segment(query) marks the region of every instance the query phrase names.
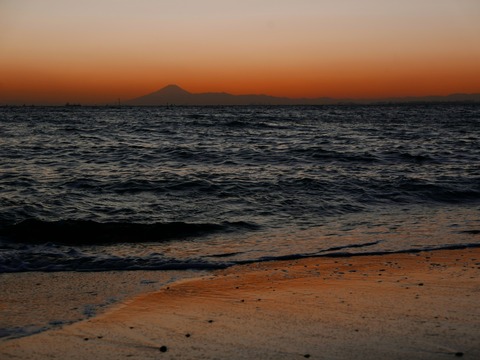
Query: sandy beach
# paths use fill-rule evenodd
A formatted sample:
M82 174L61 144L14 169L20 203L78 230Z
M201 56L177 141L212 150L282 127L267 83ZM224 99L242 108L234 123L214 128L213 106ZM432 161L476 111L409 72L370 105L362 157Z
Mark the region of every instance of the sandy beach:
M362 256L342 258L315 258L238 266L204 275L165 284L158 282L159 288L113 305L99 315L73 324L25 337L4 340L0 345L1 359L120 359L125 358L148 359L367 359L446 359L460 357L467 359L480 359L480 248L377 256ZM18 298L29 296L36 299L38 306L30 304L22 316L28 317L29 312L49 312L49 305L28 281L23 281L23 291L17 290ZM65 287L53 286L54 276L47 274L42 281L52 281L52 293L64 291ZM69 273L78 281L85 281L93 274ZM130 273L117 275L127 280ZM26 273L25 277L38 275Z

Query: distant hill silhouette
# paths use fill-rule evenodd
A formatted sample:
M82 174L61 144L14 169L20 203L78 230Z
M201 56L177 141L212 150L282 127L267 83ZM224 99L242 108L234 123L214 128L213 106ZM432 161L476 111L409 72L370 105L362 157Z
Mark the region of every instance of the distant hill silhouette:
M156 106L157 105L288 105L302 103L309 100L297 101L300 99L293 99L263 95L234 95L226 93L201 93L193 94L183 89L176 85L169 85L159 90L149 94L126 102L126 104L131 105Z
M277 97L266 95L234 95L226 93L191 93L183 89L176 85L169 85L161 89L146 95L124 102L125 105L140 106L190 105L202 106L209 105L320 105L350 103L358 104L381 103L434 102L471 102L480 103L480 94L455 94L444 96L411 97L397 98L373 99L364 100L360 99L335 99L326 97L316 98L297 98Z

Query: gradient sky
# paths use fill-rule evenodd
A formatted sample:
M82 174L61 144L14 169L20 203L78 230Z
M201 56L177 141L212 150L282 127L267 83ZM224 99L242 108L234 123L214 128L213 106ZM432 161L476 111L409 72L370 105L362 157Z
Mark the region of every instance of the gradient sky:
M173 82L191 92L226 91L234 94L257 93L294 97L378 98L395 96L442 95L459 92L480 94L480 0L474 0L135 0L0 0L0 103L41 103L50 104L70 102L93 103L115 102L117 98L128 99L149 93Z

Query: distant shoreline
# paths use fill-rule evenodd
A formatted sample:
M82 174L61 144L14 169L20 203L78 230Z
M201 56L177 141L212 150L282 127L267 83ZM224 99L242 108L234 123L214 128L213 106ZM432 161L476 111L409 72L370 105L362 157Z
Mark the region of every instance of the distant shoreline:
M107 103L82 104L78 99L70 99L60 104L53 103L42 105L24 103L17 100L15 104L0 103L0 106L59 106L73 108L84 106L107 106L114 107L137 106L147 107L158 106L166 107L181 106L301 106L318 106L339 105L343 106L360 105L384 105L437 104L480 104L480 93L454 93L447 95L407 96L401 97L369 98L333 98L329 97L301 98L278 97L265 94L244 94L236 95L224 92L192 93L172 84L153 92L136 98L123 100L119 98Z
M475 100L467 101L458 101L453 100L449 101L410 101L396 102L392 101L364 102L341 102L329 104L252 104L241 104L225 105L221 104L213 105L168 104L152 105L123 105L101 104L76 104L75 106L62 104L49 104L45 105L41 104L0 104L0 108L23 108L27 107L48 108L68 108L74 110L81 108L156 108L193 107L207 108L224 107L287 107L327 107L360 106L401 106L424 105L480 105L480 101Z

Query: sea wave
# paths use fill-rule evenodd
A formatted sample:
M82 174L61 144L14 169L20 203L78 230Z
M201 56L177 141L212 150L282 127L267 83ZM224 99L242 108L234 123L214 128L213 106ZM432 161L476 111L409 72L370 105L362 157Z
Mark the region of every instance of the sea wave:
M39 246L24 245L21 250L17 249L10 251L4 249L0 254L0 273L39 271L46 272L71 271L93 272L102 271L170 270L211 270L222 269L237 265L243 265L276 261L287 261L314 258L345 258L357 256L381 256L393 254L412 254L427 251L463 249L480 247L480 243L449 244L437 246L429 246L389 251L373 250L369 251L368 247L373 247L379 242L373 242L328 248L314 253L293 253L285 255L276 255L241 260L228 258L237 254L212 255L206 258L179 259L171 258L162 254L154 253L144 256L117 256L109 254L92 254L79 248L67 248L50 243Z
M34 219L28 219L18 223L0 228L0 235L5 239L19 243L28 243L32 244L52 243L66 245L95 245L119 243L161 242L174 239L194 237L198 237L214 233L256 229L257 225L252 223L240 222L206 223L191 223L179 222L144 224L121 222L111 222L103 223L86 220L63 220L51 222Z
M476 105L437 105L400 106L238 107L89 108L21 107L0 109L0 249L5 271L44 270L154 269L229 264L237 260L259 261L269 258L331 253L357 253L422 248L478 241L480 192L480 107ZM376 245L365 245L380 240Z

